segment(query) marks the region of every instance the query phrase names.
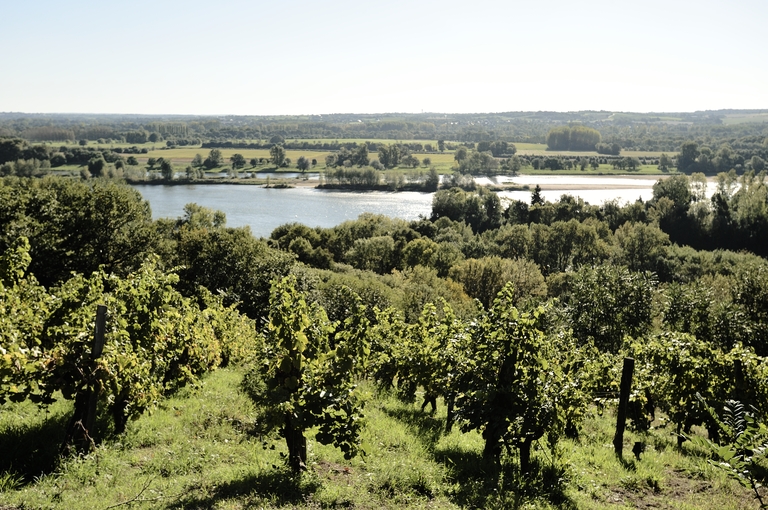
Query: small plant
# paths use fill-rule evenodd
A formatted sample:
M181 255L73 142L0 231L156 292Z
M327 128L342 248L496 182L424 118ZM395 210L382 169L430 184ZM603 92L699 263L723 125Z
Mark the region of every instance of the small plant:
M5 473L0 473L0 493L1 493L18 489L22 485L23 481L22 477L12 472L7 472Z
M752 490L761 508L768 508L768 503L760 493L765 477L765 468L766 450L768 446L768 427L764 423L758 422L753 413L748 412L743 404L734 400L728 400L724 406L721 420L713 408L709 406L701 396L697 395L700 403L712 417L719 427L720 431L720 437L719 444L702 437L689 438L693 443L703 447L711 452L719 461L708 461L714 466L725 471L729 477L737 481L743 486Z

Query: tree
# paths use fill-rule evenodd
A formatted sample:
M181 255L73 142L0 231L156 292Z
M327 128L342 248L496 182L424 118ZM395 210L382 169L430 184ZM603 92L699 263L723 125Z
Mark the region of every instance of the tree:
M513 176L517 175L522 168L523 165L521 160L518 156L514 155L506 160L502 163L502 169L510 172Z
M157 163L157 159L153 157L149 157L151 158L148 158L147 163L150 169L153 169L154 167Z
M579 151L594 150L601 140L601 135L597 130L583 126L577 125L572 127L566 126L561 126L551 129L547 136L547 144L549 150L570 150Z
M614 236L617 246L616 260L633 271L658 271L660 262L665 254L665 250L669 243L669 236L654 225L647 225L643 223L628 222L621 225L616 231Z
M198 153L196 153L191 162L192 167L202 167L203 165L203 161L202 156Z
M615 142L611 143L600 143L596 144L595 149L598 154L614 155L617 156L621 153L621 146Z
M687 210L692 198L689 185L689 178L684 175L675 175L668 178L658 180L653 186L653 201L657 201L665 197L671 200L677 210Z
M363 142L357 149L354 153L352 157L352 162L359 167L365 166L369 164L369 160L367 144Z
M52 155L50 159L50 163L51 167L58 167L63 165L66 164L66 156L60 153L59 153Z
M483 189L478 193L466 192L457 187L437 191L433 197L431 219L435 221L443 217L458 222L464 221L476 232L481 232L499 226L501 221L501 207L499 198L496 194Z
M538 206L544 205L545 202L541 195L541 190L542 192L541 186L537 184L533 191L531 195L531 205L533 206L540 205Z
M438 145L438 149L441 153L445 151L445 141L443 140L439 140L437 141Z
M304 156L300 156L297 160L297 169L301 171L302 173L307 171L310 167L311 163L309 159Z
M424 157L422 161L422 165L425 167L429 167L431 164L431 158L428 157Z
M639 159L635 157L627 157L623 159L624 163L624 166L628 169L632 171L635 171L640 169L641 163Z
M414 168L418 167L420 163L417 157L413 156L414 155L409 154L402 159L402 163L413 168Z
M285 162L286 156L285 150L282 145L273 145L270 149L271 162L278 168L282 166Z
M664 172L668 172L672 166L673 162L672 158L665 153L662 153L659 159L658 169Z
M683 143L677 158L677 169L682 172L687 172L689 168L695 164L699 154L698 144L692 141L688 141Z
M378 148L378 161L386 168L395 168L400 162L401 158L405 155L395 143L390 145L380 145Z
M424 188L428 191L437 191L440 183L440 177L437 171L434 167L430 167L428 171L428 175L426 179L424 184Z
M489 173L499 168L499 162L493 157L491 151L480 152L473 149L468 152L468 156L460 160L457 160L459 172L463 174L472 174ZM459 155L459 157L463 157L463 155Z
M468 158L468 151L466 147L462 146L455 151L454 156L454 160L458 163L460 164Z
M0 164L11 162L15 162L15 161L23 158L23 150L25 143L23 140L17 138L15 139L0 139Z
M203 165L208 170L222 166L224 163L223 155L219 149L211 149L207 158L204 160Z
M466 293L471 297L479 300L486 309L490 308L497 295L507 283L512 283L514 287L514 304L518 304L524 299L532 297L539 298L545 298L547 290L545 280L538 267L533 261L520 259L514 260L494 256L477 259L467 259L452 267L449 272L449 277L453 280L462 284Z
M236 153L237 154L233 154L230 158L230 161L234 169L237 169L245 167L246 163L246 159L245 158L242 154Z
M127 160L126 158L126 163L131 166L137 166L138 164L138 160L134 157L136 156L128 156Z
M365 238L355 240L353 246L345 255L345 259L353 266L358 269L373 271L382 274L387 274L394 268L397 261L395 259L395 242L393 238L388 235Z
M164 159L161 164L161 174L163 178L167 181L171 181L174 176L174 169L172 164L170 160Z
M0 241L14 236L14 224L25 224L25 234L30 241L32 259L30 270L44 286L49 287L69 278L72 272L90 275L102 265L107 272L123 275L138 267L148 254L156 249L157 230L153 224L149 204L131 187L100 179L89 184L67 179L44 179L31 188L22 182L6 183L0 194L1 213L4 218L0 223Z
M102 176L106 166L106 162L103 157L96 157L89 160L88 165L88 170L93 177L98 177Z

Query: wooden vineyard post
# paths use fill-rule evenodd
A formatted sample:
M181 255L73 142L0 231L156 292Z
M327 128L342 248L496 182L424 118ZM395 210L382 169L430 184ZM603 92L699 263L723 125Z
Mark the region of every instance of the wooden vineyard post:
M104 343L105 326L107 307L104 305L98 305L94 333L94 340L91 357L91 361L94 362L100 357L103 351ZM88 406L86 415L85 428L89 435L90 435L95 425L97 402L98 402L99 390L92 387L89 392Z
M62 450L67 451L72 444L81 452L88 452L93 445L92 434L95 424L97 406L99 393L99 389L90 384L88 390L82 394L76 397L74 413L70 422ZM91 371L95 365L95 361L101 356L103 351L107 306L98 304L94 332L94 340L91 353Z
M617 420L616 433L613 441L616 454L619 458L623 458L623 440L628 406L635 360L632 358L624 358L621 382L619 403L617 415Z

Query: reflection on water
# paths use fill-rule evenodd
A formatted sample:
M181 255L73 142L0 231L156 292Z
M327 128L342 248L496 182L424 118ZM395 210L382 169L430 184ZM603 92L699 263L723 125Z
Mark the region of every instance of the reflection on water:
M227 226L236 227L249 225L255 236L268 237L277 226L291 222L298 222L310 226L331 227L350 219L355 219L365 211L410 220L418 219L419 215L428 216L431 212L432 194L413 192L390 193L386 192L357 192L318 190L313 188L271 189L256 186L223 184L219 185L190 185L184 186L140 185L134 186L150 203L154 218L169 217L174 219L183 215L183 207L190 202L227 213Z
M376 191L360 192L321 190L310 188L271 189L255 186L221 184L223 185L188 185L184 186L142 185L133 186L150 202L154 218L168 217L175 218L182 216L184 205L191 202L226 213L228 226L235 227L249 225L255 235L267 237L275 227L288 222L298 222L310 226L331 227L369 212L410 220L431 214L432 193L406 192L393 193ZM542 191L541 196L548 201L556 201L565 193L594 204L616 199L623 203L641 199L646 201L652 198L652 186L657 180L649 177L623 178L604 176L522 176L512 177L500 176L493 178L477 178L478 183L493 184L513 183L532 188L537 184L552 186L562 185L562 189ZM531 190L499 192L501 199L530 201ZM710 182L710 193L714 192L714 184ZM605 185L617 188L604 190ZM569 186L588 189L568 189Z
M543 190L540 194L545 201L554 202L559 200L561 196L567 194L572 196L581 198L586 202L592 204L601 204L607 201L616 199L621 203L632 202L640 199L644 201L650 200L654 196L651 188L644 189L638 188L632 189L612 189L568 190ZM517 200L529 202L531 198L531 191L503 191L497 193L500 197L512 200Z
M476 183L484 185L503 184L529 185L533 187L537 184L544 185L581 186L585 185L594 186L598 188L604 186L617 186L641 188L652 188L658 179L650 177L585 176L565 176L545 175L541 176L533 175L521 175L512 177L508 176L480 177L475 178Z

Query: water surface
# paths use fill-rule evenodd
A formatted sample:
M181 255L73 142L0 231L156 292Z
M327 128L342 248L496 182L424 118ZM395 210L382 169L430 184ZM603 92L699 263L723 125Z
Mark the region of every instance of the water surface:
M357 192L333 190L320 190L309 187L283 189L265 188L258 186L221 184L217 185L138 185L134 186L151 205L154 218L168 217L175 218L182 216L184 204L193 203L226 213L228 226L236 227L248 225L256 236L268 237L273 229L288 222L298 222L313 227L318 226L327 228L358 217L361 213L368 212L409 220L414 220L431 214L432 193L406 192L393 193L377 191ZM616 199L622 204L640 199L646 201L652 199L652 186L657 180L651 177L623 178L612 176L543 176L524 175L515 177L501 176L492 178L480 177L476 179L479 184L503 184L512 183L533 188L538 184L556 188L542 191L541 196L548 201L557 201L564 193L579 197L593 205ZM501 200L518 200L529 202L532 194L528 191L500 191ZM710 192L714 191L714 184L710 183Z

